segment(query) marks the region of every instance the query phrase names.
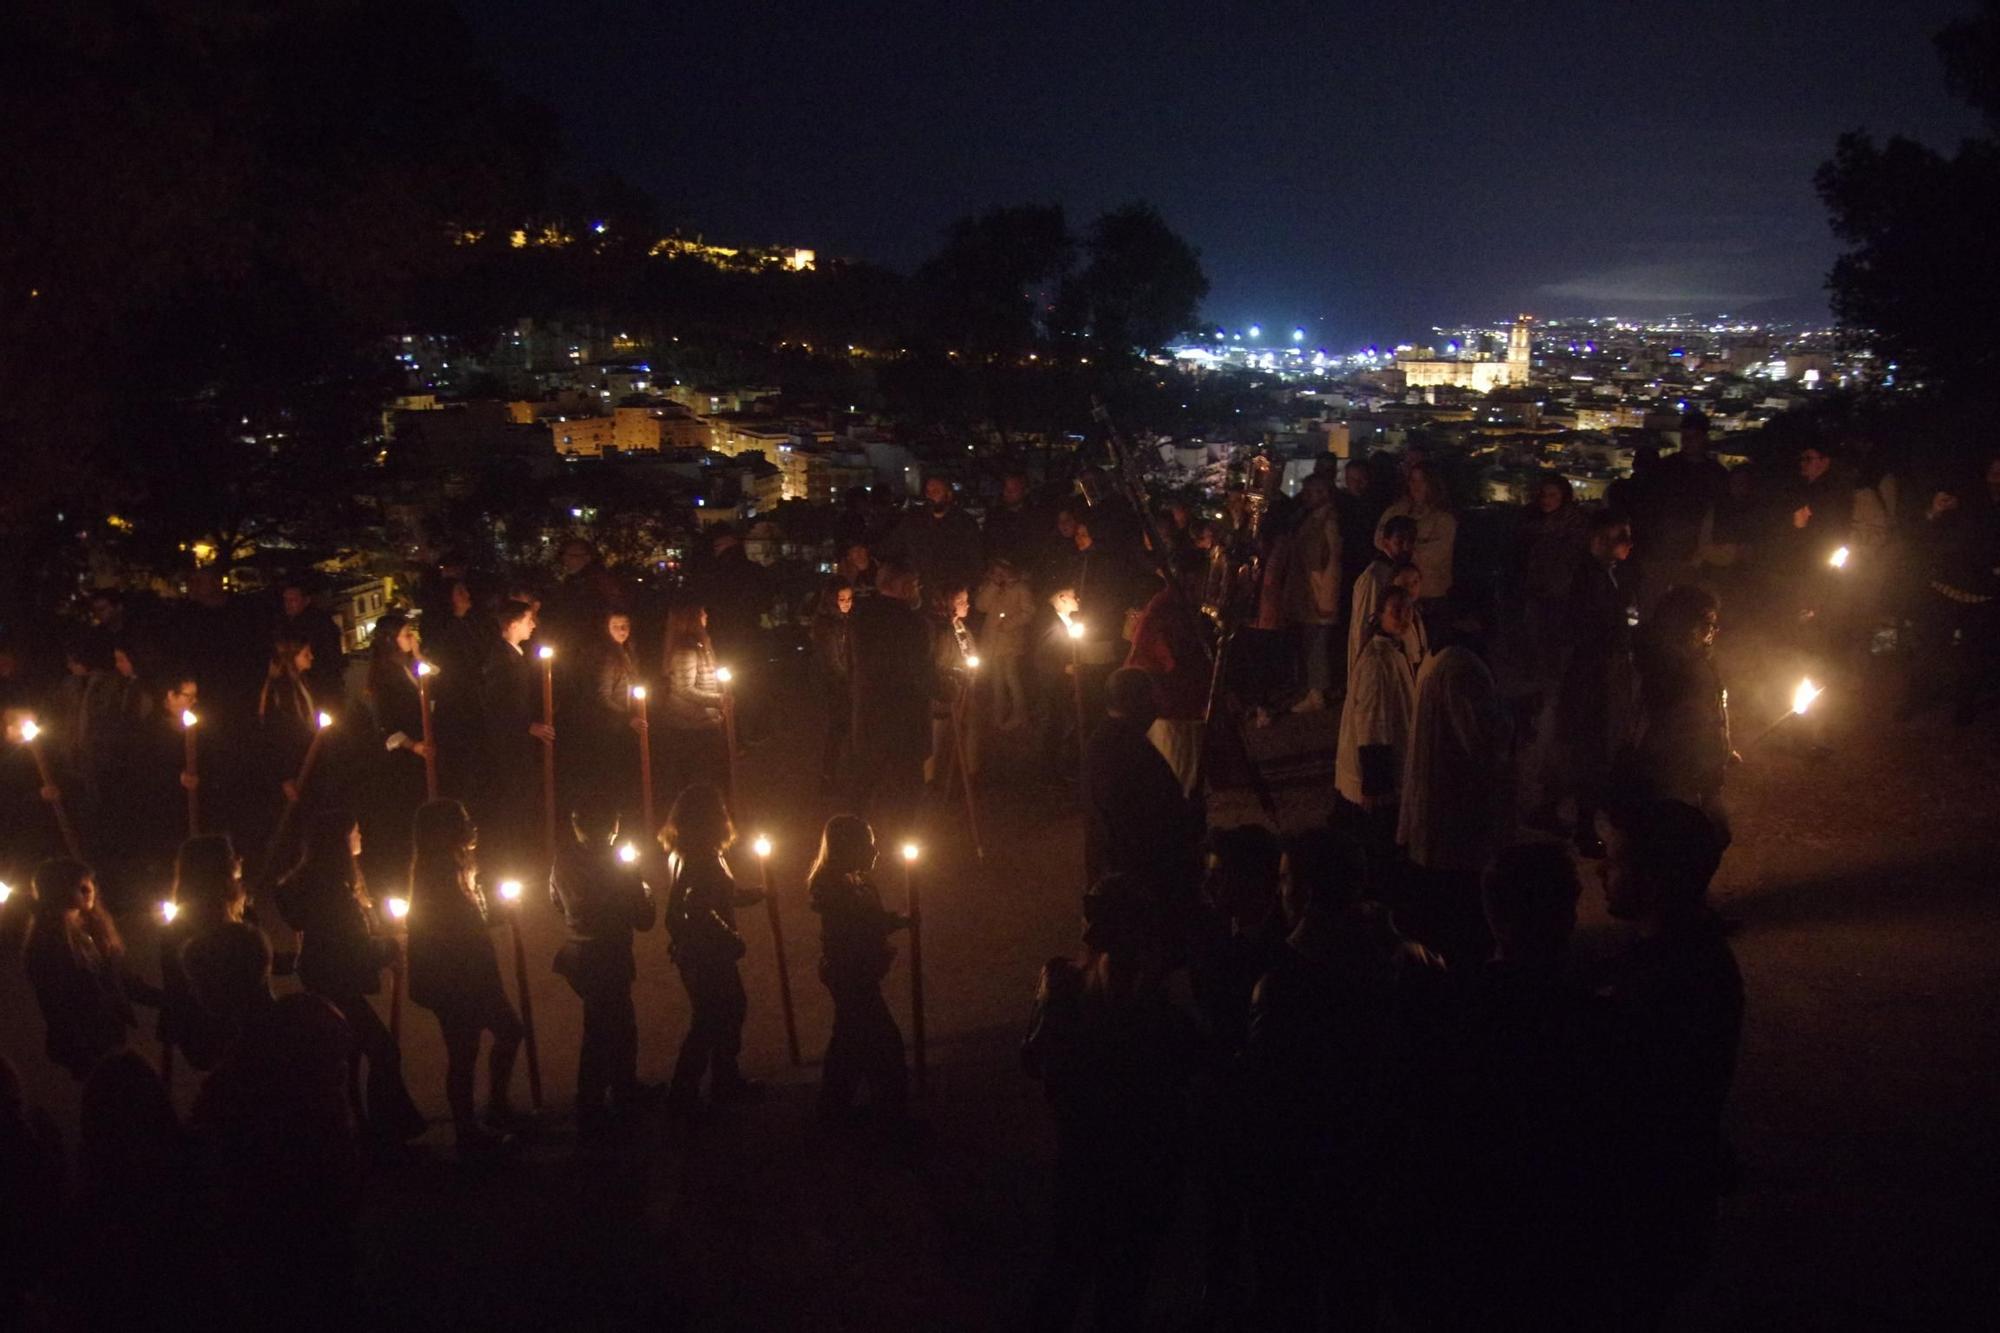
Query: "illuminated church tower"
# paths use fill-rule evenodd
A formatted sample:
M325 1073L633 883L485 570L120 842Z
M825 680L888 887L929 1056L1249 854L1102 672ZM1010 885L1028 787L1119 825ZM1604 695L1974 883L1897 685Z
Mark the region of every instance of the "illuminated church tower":
M1526 385L1530 378L1531 349L1530 332L1531 316L1524 314L1518 316L1510 331L1507 358L1509 384Z

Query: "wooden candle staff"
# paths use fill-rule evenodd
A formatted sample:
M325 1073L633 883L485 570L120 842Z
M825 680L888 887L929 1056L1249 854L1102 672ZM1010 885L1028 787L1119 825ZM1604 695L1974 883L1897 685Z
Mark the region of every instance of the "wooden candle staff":
M553 731L554 717L553 662L555 651L551 646L543 645L538 650L537 655L542 667L542 695L543 723L551 733L543 738L543 779L542 784L545 850L548 861L552 862L557 845L556 790L555 761Z
M295 820L298 807L305 797L325 738L334 720L330 713L322 711L317 714L316 727L298 772L292 782L276 828L266 849L258 880L259 885L267 887L274 882L278 860Z
M759 861L765 910L772 935L779 977L781 1007L791 1062L795 1068L802 1064L784 937L776 897L772 886L770 870L771 841L760 834L753 843L753 850Z
M433 719L429 689L430 679L438 670L431 662L419 660L414 667L418 691L421 719L421 738L423 743L426 787L426 799L434 801L439 797L438 771Z
M542 1082L531 992L529 988L526 958L520 920L524 896L522 883L518 880L505 880L498 885L499 895L507 906L512 935L514 962L524 1036L531 1106L539 1112L543 1105Z
M1076 738L1080 772L1087 749L1088 739L1080 661L1081 642L1086 632L1084 624L1079 620L1072 618L1065 621L1065 629L1070 641L1070 669L1073 705L1076 723Z
M187 811L187 830L190 839L200 834L198 749L196 729L200 719L192 709L182 711L180 718L184 739L184 767L183 772Z
M927 1063L920 898L914 873L914 865L919 855L919 847L913 842L906 842L901 847L910 943L913 1069L916 1089L921 1093L925 1090L927 1082Z
M81 861L83 857L79 839L62 800L60 789L56 785L46 757L38 743L41 730L35 719L25 718L18 725L18 736L34 761L42 792L49 805L65 847L72 859Z
M729 667L721 666L716 669L716 677L721 689L721 709L726 755L725 778L725 802L733 814L736 805L735 798L736 726L732 685L733 673Z
M645 831L649 837L657 833L658 827L656 823L649 726L648 693L644 685L634 684L629 693L635 710L635 720L638 742L642 813Z
M402 1012L402 1003L406 980L405 925L410 909L409 899L401 897L389 897L383 903L392 924L390 939L394 948L394 956L391 966L391 980L389 1028L393 1038L400 1044Z

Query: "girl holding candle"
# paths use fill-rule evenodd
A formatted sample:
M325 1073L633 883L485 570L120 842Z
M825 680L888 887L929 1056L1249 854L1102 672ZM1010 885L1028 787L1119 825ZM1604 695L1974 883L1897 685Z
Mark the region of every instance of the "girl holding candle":
M819 973L834 1002L834 1027L824 1060L818 1115L823 1122L837 1122L851 1116L856 1088L867 1083L877 1111L899 1123L907 1113L907 1079L902 1034L882 995L881 987L895 956L887 936L910 925L909 918L886 909L872 875L877 859L876 836L866 820L855 814L840 814L828 819L808 884L810 904L822 920L822 952Z
M35 903L26 944L25 968L47 1025L46 1050L49 1058L82 1082L100 1058L126 1044L126 1033L135 1023L123 968L126 951L111 916L100 907L92 869L73 859L44 861L34 875Z
M206 835L185 840L176 861L174 888L159 937L163 994L158 1032L163 1045L178 1048L196 1070L211 1070L226 1051L231 1036L226 1020L210 1012L198 1000L184 960L188 945L219 929L244 920L247 898L241 879L241 861L227 835Z
M475 881L477 831L461 803L442 799L422 805L415 816L408 925L409 987L412 1001L437 1015L447 1054L446 1091L461 1156L474 1156L507 1146L509 1137L481 1126L475 1109L473 1085L482 1034L492 1033L486 1123L502 1131L516 1120L510 1093L511 1072L525 1032L506 994L488 924L485 899Z
M426 797L426 746L422 696L415 673L420 661L420 636L415 622L401 613L392 613L379 620L373 641L366 686L381 745L372 810L366 829L371 871L384 878L407 867L410 853L409 831L412 814Z
M669 614L665 638L663 691L656 717L666 735L667 791L676 793L698 782L726 788L730 759L723 715L725 702L715 654L709 637L707 609L699 604L676 605Z

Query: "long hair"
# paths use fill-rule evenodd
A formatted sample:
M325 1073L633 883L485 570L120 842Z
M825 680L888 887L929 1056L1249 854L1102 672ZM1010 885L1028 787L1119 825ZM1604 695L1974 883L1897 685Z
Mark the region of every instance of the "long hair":
M258 704L258 716L261 723L272 713L290 715L310 724L315 715L311 693L299 672L296 659L307 646L304 640L288 635L281 635L275 640Z
M454 892L469 899L475 898L472 881L475 867L476 828L461 802L450 799L428 801L416 811L413 821L413 852L410 876L412 907L426 899Z
M229 837L223 833L191 837L183 842L177 855L172 900L184 913L191 912L206 921L215 922L239 919L246 896L240 877L240 863Z
M86 863L70 858L56 858L42 862L35 870L32 881L34 896L33 913L24 942L45 931L64 931L64 919L74 904L75 891L95 873ZM101 956L108 961L115 961L124 955L124 944L113 919L100 903L79 912L81 928L96 945Z
M393 612L382 617L377 623L372 642L366 687L371 698L379 700L392 690L406 686L414 686L415 658L401 650L397 643L401 630L412 624L414 617L402 612Z
M670 670L673 656L680 651L712 651L709 635L703 623L705 608L700 602L683 602L672 607L667 618L664 640L664 655L663 666Z
M666 846L686 859L709 855L721 856L735 841L735 830L721 793L710 784L694 784L683 790L675 801L660 835Z
M864 874L873 867L876 856L876 838L866 819L856 814L844 813L831 816L825 824L817 855L808 876L809 890L816 889L824 876L840 877Z
M839 594L843 591L852 591L854 586L849 579L838 575L827 578L817 597L814 612L816 618L837 618L840 614L838 606Z

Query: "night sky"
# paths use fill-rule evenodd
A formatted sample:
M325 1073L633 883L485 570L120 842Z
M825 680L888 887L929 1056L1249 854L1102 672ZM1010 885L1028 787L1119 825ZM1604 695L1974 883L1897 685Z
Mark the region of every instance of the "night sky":
M1667 5L1559 0L1479 4L957 4L685 5L646 0L462 0L487 53L510 82L556 108L576 163L618 171L659 198L669 220L720 241L801 245L908 269L930 252L950 219L997 203L1062 202L1076 227L1111 205L1147 198L1200 250L1213 287L1203 313L1227 325L1307 326L1313 343L1334 348L1419 335L1436 322L1494 319L1521 308L1545 315L1696 310L1814 318L1825 315L1820 283L1836 248L1810 180L1844 128L1904 133L1945 148L1978 128L1975 115L1948 99L1929 36L1971 0L1699 0Z

